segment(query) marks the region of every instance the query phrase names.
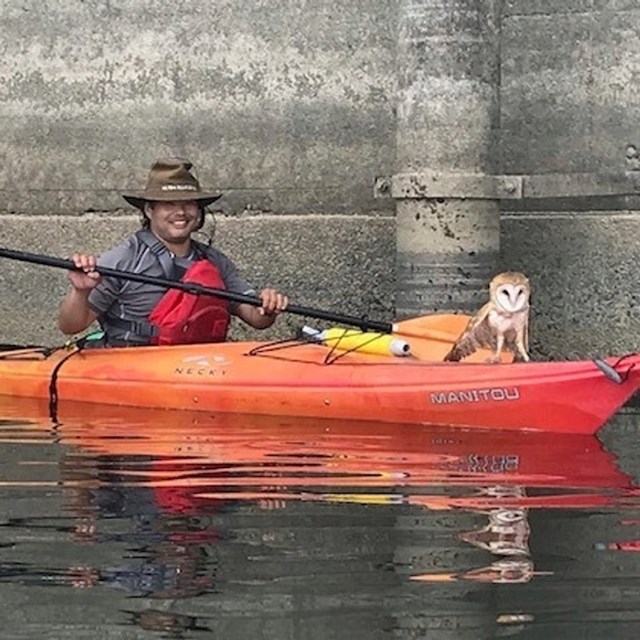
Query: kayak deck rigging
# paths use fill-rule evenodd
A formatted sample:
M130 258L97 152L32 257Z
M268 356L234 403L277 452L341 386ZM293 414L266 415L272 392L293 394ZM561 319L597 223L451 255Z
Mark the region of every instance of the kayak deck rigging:
M29 345L0 344L0 359L23 359L27 358L38 359L45 359L62 347L49 347Z

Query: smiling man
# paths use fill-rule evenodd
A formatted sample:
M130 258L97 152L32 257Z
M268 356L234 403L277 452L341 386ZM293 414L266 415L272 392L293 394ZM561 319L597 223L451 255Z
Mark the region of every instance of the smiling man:
M77 334L97 319L104 332L106 346L135 346L151 344L172 344L221 341L225 340L231 313L255 328L263 329L272 325L278 313L286 309L289 299L274 289L265 289L260 293L261 307L232 303L210 296L197 296L148 284L101 277L95 269L96 265L158 278L197 283L206 286L251 295L256 293L240 274L231 260L219 250L196 241L191 237L204 223L205 207L219 198L219 194L203 191L193 172L193 163L182 159L158 160L152 165L145 190L122 194L127 202L140 210L142 217L142 228L123 243L97 258L89 254L74 254L73 261L81 271L69 271L71 287L59 309L58 326L65 334Z

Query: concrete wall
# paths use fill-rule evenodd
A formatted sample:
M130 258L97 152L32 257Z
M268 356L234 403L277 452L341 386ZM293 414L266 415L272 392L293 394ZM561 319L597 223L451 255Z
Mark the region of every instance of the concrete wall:
M640 86L636 80L640 71L640 1L630 0L506 0L502 23L501 72L501 168L509 173L534 173L612 171L625 169L625 150L628 143L640 144L638 121L640 114Z
M29 0L5 4L0 11L3 63L0 78L2 129L0 152L4 158L0 182L5 210L20 213L80 213L89 209L103 211L123 206L115 191L140 185L153 158L166 154L184 154L197 162L203 181L228 193L222 205L226 212L243 211L247 206L277 213L298 212L349 213L380 207L372 201L372 176L392 166L394 137L394 2L364 0L342 3L335 0L198 0L166 2L159 0Z
M25 0L0 6L0 245L67 256L73 249L100 251L133 230L138 223L117 192L140 187L155 156L181 154L196 162L203 185L225 191L217 207L217 240L258 285L275 284L290 292L295 302L390 319L395 281L394 201L372 198L374 177L393 173L395 166L398 2L391 0L196 0L168 3L157 0ZM502 4L499 145L496 170L505 173L603 172L624 170L626 145L640 143L638 132L640 53L640 0L507 0ZM538 354L551 357L635 348L640 321L636 300L638 198L556 198L503 204L500 267L523 269L534 285L534 346ZM0 260L1 341L59 341L53 315L65 288L64 273ZM299 320L289 317L273 335L285 335ZM462 9L463 0L446 0L453 13Z
M621 172L628 168L625 153L628 144L640 145L638 121L640 114L640 2L636 0L507 0L502 25L501 132L501 172L521 174L589 172ZM639 349L640 313L638 306L638 274L640 223L637 197L609 198L562 198L558 197L505 204L502 222L501 252L503 265L528 271L534 290L533 343L540 356L578 355Z
M391 171L395 144L395 2L358 0L345 3L334 0L195 0L168 3L157 0L27 0L0 7L0 208L0 245L65 256L75 249L100 251L136 228L137 218L117 193L121 190L143 187L152 159L165 155L183 155L195 161L202 184L226 193L217 204L217 239L258 285L278 284L298 302L347 312L391 315L393 245L394 234L382 226L393 210L393 202L373 200L374 175ZM64 274L0 261L2 341L60 340L52 318L65 287Z

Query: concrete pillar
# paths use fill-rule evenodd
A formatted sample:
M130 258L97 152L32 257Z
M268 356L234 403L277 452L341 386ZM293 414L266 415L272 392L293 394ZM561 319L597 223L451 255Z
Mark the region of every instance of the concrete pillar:
M397 260L396 315L400 318L432 311L473 311L485 301L488 282L499 261L499 203L491 176L496 173L497 135L499 120L499 37L502 0L401 0L398 45L397 167L392 195L397 198ZM397 178L404 188L397 189Z
M447 511L422 510L401 512L396 519L397 545L393 561L397 572L405 577L398 590L397 598L399 603L394 609L396 619L393 640L410 640L420 638L435 638L439 640L475 640L495 637L497 609L493 600L495 584L465 579L465 572L491 563L491 556L462 541L459 536L460 531L474 530L484 520L483 516L458 509ZM433 582L424 579L432 575ZM452 487L446 487L448 493Z

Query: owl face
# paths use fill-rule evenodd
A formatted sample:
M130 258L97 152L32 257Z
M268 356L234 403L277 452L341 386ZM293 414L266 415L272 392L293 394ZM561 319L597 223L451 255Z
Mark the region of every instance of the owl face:
M505 311L509 313L515 313L523 310L527 308L529 300L529 287L522 283L504 283L497 286L493 297L496 304Z

